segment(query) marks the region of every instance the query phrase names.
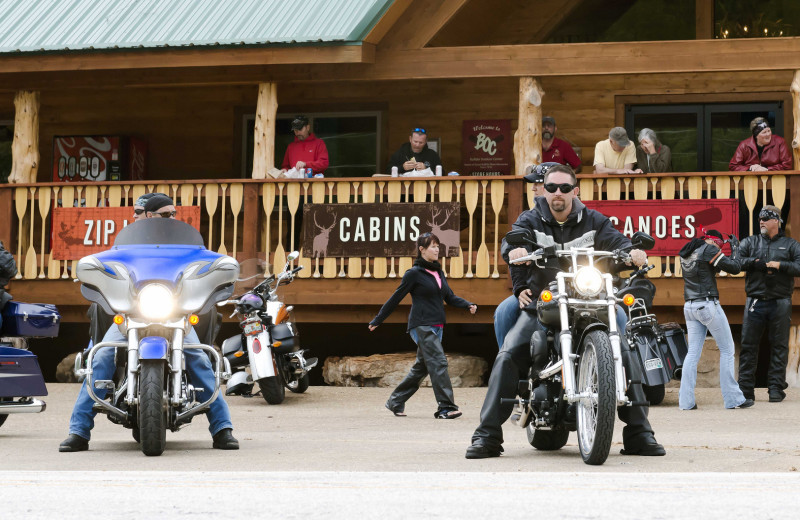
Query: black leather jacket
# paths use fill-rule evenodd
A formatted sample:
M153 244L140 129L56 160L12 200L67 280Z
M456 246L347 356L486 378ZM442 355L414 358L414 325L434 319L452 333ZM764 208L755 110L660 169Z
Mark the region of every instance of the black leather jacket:
M747 297L769 300L791 298L794 286L794 276L800 276L800 243L780 232L771 239L761 235L753 235L742 240L740 249L741 259L741 269L747 272L745 289ZM767 269L766 264L771 261L780 261L780 269Z
M719 294L716 282L716 272L723 271L733 274L737 274L741 271L737 248L733 247L733 253L731 257L726 256L719 247L704 242L700 243L693 241L688 244L681 250L680 259L684 281L684 299L688 301L703 298L718 298Z

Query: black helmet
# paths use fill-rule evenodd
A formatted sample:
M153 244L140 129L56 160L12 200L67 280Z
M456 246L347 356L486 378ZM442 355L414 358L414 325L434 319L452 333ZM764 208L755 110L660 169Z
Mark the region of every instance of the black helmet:
M524 176L524 181L532 183L543 183L546 175L549 170L553 167L560 164L555 162L546 162L538 165L529 167L530 172Z

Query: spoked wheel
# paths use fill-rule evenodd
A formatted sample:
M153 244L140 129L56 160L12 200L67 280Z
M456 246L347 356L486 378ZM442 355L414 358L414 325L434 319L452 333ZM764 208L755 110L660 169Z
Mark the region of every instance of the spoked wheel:
M560 449L567 443L569 435L569 430L537 430L530 423L526 428L527 438L531 446L538 450L545 451L551 451Z
M577 403L577 428L579 449L584 462L591 465L599 465L604 463L609 453L613 433L616 402L614 362L609 338L604 331L591 331L585 338L581 350L578 367L577 391L585 396Z
M141 450L147 456L157 456L162 454L166 445L167 413L167 404L165 378L165 363L160 360L143 360L140 365L139 390L139 406L138 421Z
M309 386L309 375L305 374L304 376L299 379L294 379L286 384L286 386L291 392L300 394L305 392Z

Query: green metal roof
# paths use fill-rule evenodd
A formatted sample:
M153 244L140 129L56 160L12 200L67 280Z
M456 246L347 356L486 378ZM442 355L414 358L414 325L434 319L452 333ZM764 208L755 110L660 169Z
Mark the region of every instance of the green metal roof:
M389 7L393 0L0 0L0 53L81 51L90 50L230 45L259 46L274 44L359 44Z

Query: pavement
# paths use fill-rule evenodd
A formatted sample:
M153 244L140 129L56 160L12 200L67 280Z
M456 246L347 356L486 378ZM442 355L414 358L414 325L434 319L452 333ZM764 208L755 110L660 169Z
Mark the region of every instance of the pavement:
M524 431L513 425L505 425L505 455L496 459L468 460L463 457L476 424L486 388L455 389L455 397L465 416L454 420L435 420L432 389L422 388L407 404L408 417L396 418L382 406L392 389L311 387L305 395L288 394L282 405L270 406L260 398L228 398L241 450L229 452L213 450L204 416L184 429L167 435L167 449L161 457L144 457L128 431L99 416L88 453L58 453L58 445L67 433L68 420L79 384L50 384L45 413L10 416L0 430L0 498L3 503L3 518L46 519L234 518L258 516L301 519L354 518L501 518L662 519L726 519L795 518L800 487L800 438L797 434L800 391L792 389L783 403L768 403L766 391L758 390L756 406L748 409L724 410L718 389L697 389L698 411L680 411L677 407L677 389L668 389L664 404L651 408L650 417L659 441L666 446L666 457L629 457L620 455L622 426L618 420L610 456L603 466L586 466L580 458L574 434L563 450L539 453L528 445Z

